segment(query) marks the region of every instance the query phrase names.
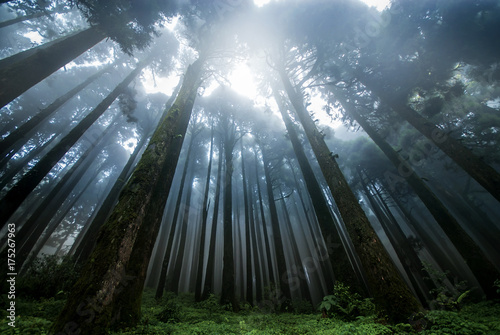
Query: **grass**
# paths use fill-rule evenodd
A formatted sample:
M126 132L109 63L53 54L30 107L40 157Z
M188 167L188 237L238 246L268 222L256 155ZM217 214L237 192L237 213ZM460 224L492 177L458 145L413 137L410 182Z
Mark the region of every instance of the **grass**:
M212 296L207 300L199 303L195 302L192 294L167 294L162 301L158 302L154 299L154 292L147 290L143 296L142 317L140 324L135 328L111 332L112 335L147 334L264 334L358 334L362 335L407 334L437 335L441 334L478 335L484 334L491 335L500 334L500 303L488 301L464 306L460 311L431 311L413 317L404 324L391 325L386 323L384 319L375 316L361 317L349 322L338 318L322 318L321 312L297 313L264 313L256 307L245 305L239 313L230 312L219 306L217 296ZM16 303L17 309L16 328L11 328L5 320L0 326L0 334L33 334L40 335L47 334L49 327L64 304L64 300L50 299L31 301L19 298ZM6 320L6 312L3 312L2 319Z

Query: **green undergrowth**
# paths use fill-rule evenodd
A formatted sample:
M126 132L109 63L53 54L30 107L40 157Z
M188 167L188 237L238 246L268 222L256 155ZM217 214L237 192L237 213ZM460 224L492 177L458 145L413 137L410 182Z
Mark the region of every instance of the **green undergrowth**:
M484 334L491 335L500 334L500 303L489 301L464 306L460 311L449 311L441 310L431 311L414 316L406 323L394 325L389 324L382 318L375 316L358 316L352 319L334 315L327 319L319 310L305 313L303 309L288 313L267 313L245 304L240 312L234 313L218 305L218 297L212 295L209 299L199 303L195 302L192 294L167 295L159 302L154 299L154 291L146 290L143 297L142 314L141 322L137 327L109 333L113 335L144 334L290 334L356 334L362 335L403 334L414 334L433 335L444 334L477 335ZM0 334L47 334L49 328L64 304L64 300L52 298L37 300L30 300L26 298L19 298L16 302L16 328L7 325L6 311L2 312L3 321L0 327Z

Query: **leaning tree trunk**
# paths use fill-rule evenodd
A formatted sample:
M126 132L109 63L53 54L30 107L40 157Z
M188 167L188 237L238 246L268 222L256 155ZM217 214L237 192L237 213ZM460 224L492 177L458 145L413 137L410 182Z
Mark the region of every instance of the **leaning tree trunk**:
M391 319L398 321L406 320L408 316L419 310L420 306L401 276L367 218L354 194L350 188L335 159L313 121L304 106L302 97L296 92L289 79L284 66L280 66L279 73L289 98L299 118L309 140L326 181L334 198L356 251L360 259L367 276L367 282L376 302L386 311Z
M98 27L92 27L87 29L61 38L57 40L19 53L0 61L0 108L4 106L27 90L95 45L106 37L99 31Z
M113 208L113 206L116 202L121 191L129 177L132 166L143 147L149 138L145 133L134 150L108 194L98 210L93 220L89 224L90 226L81 232L75 241L76 249L74 253L74 260L76 264L83 264L88 258L94 246L94 239L100 228L108 217Z
M7 137L0 141L0 170L7 163L3 158L10 152L17 151L22 147L23 143L22 139L27 137L31 131L49 117L57 110L87 86L102 75L110 70L112 66L111 65L105 67L96 73L89 77L83 82L72 89L57 99L51 104L42 110L18 128L11 132Z
M401 176L393 176L393 179L406 180L446 234L455 247L464 259L480 283L481 287L490 299L498 295L493 284L496 279L500 278L500 273L480 248L452 215L441 201L425 184L422 179L412 168L371 126L356 110L354 106L343 96L339 90L333 91L346 110L361 126L379 148L383 151L386 156L400 173ZM390 186L392 182L388 182Z
M22 203L29 194L66 153L90 127L108 108L113 102L140 73L144 67L148 65L151 59L150 57L138 63L137 67L91 112L82 120L26 174L22 178L6 195L0 202L0 225L5 225L10 217Z
M408 122L446 154L459 166L473 178L491 194L495 198L500 202L500 173L482 160L469 149L464 146L458 141L452 138L446 134L433 123L422 116L404 103L382 90L366 76L362 76L360 81L381 98L384 102L388 103L395 112Z
M320 186L309 163L295 128L288 114L283 105L277 90L273 89L277 103L287 130L291 143L302 173L308 191L311 198L313 207L324 239L336 248L333 255L328 255L328 257L336 278L335 279L348 284L357 291L363 291L360 279L361 275L357 277L345 248L344 247L336 224L333 219ZM333 291L333 282L328 284L328 291Z
M66 305L52 327L50 333L54 334L68 329L79 330L84 334L105 334L112 324L122 327L136 325L140 318L140 308L143 288L150 257L161 222L162 215L169 192L178 159L200 82L203 61L201 58L188 67L183 84L176 101L158 127L131 178L122 192L118 203L110 217L99 232L94 250L84 267L81 276L70 292Z
M3 28L11 25L29 20L32 20L41 17L45 16L49 16L53 14L59 14L66 13L72 11L72 9L57 9L53 11L47 11L45 10L37 12L32 14L20 16L6 21L0 22L0 28ZM5 2L5 0L4 1L0 1L0 3Z

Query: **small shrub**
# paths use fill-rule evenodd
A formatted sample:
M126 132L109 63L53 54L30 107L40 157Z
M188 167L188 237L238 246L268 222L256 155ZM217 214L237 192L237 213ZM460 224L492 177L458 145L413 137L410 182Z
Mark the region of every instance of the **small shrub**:
M356 293L352 293L349 286L339 282L334 285L334 291L332 295L325 296L318 309L324 313L329 317L335 316L347 320L353 320L358 316L369 316L375 314L375 306L370 298L362 299L360 295Z
M436 308L443 310L459 310L461 307L464 299L469 296L471 290L466 290L467 286L467 281L459 281L455 279L453 284L447 282L449 271L442 272L436 269L430 264L426 262L423 262L423 268L430 276L426 279L430 279L435 283L436 287L428 292L436 298L431 303L431 308L435 309Z
M499 294L500 294L500 279L499 279L495 280L495 281L493 286L497 288L496 292Z
M181 309L177 302L173 300L168 300L170 301L167 301L161 312L157 315L157 319L162 322L167 323L173 323L180 322L180 313Z
M64 299L67 291L69 291L78 278L78 269L76 269L72 261L53 255L45 255L35 259L24 275L19 277L17 285L21 296L34 299L51 298Z
M292 299L292 304L293 312L297 314L307 314L313 312L313 307L312 305L309 301L301 299Z

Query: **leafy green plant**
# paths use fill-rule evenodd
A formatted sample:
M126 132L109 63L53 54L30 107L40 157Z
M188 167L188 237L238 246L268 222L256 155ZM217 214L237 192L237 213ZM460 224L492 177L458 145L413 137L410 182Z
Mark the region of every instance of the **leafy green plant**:
M443 272L435 268L429 263L423 261L423 268L430 276L426 278L431 280L435 283L436 287L428 292L434 296L433 304L431 304L431 308L436 308L444 310L459 310L461 307L464 299L469 296L471 290L467 288L467 281L459 281L455 279L452 284L448 279L449 271Z
M497 291L496 291L499 295L500 293L500 279L499 279L495 280L495 281L493 286L497 288Z
M352 320L359 316L367 316L375 314L375 306L370 298L362 299L360 294L350 292L350 287L338 281L334 286L334 290L332 295L328 295L324 297L318 308L321 311L329 317L335 316L347 320Z
M165 323L175 323L180 321L180 314L181 308L178 303L174 300L168 300L162 310L157 316L158 320Z

